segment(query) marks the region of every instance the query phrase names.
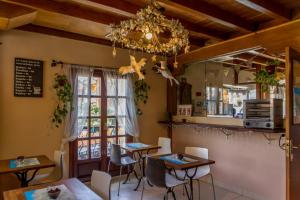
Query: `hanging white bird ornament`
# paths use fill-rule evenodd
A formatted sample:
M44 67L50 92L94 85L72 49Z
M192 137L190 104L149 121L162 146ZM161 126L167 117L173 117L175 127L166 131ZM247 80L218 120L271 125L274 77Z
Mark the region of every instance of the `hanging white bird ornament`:
M136 58L134 56L130 55L130 65L128 66L121 66L119 69L119 73L123 75L130 73L137 73L137 74L139 78L139 80L145 79L144 75L141 71L142 67L146 64L147 59L146 58L142 58L139 62L136 62Z
M162 76L170 81L171 87L173 84L173 80L178 86L179 84L178 80L175 79L169 70L167 66L167 65L166 61L160 61L160 67L158 63L153 67L153 71L154 70L158 73L162 75Z

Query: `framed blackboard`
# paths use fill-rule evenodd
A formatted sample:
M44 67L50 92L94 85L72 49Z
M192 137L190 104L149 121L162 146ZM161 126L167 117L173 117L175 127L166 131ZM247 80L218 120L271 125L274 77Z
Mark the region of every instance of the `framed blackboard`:
M43 61L37 60L28 59L20 58L15 58L14 84L14 96L19 97L42 97L43 95Z

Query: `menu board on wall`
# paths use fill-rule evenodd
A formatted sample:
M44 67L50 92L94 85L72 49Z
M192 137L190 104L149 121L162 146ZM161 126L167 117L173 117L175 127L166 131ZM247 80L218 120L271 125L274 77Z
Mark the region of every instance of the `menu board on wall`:
M14 96L19 97L42 97L43 95L43 61L37 60L28 59L20 58L15 58L14 89Z

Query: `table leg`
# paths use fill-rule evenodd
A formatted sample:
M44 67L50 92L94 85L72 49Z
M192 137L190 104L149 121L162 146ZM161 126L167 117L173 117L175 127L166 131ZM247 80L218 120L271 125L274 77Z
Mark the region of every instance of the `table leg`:
M197 172L198 168L199 167L197 167L192 175L189 174L187 169L186 171L185 169L186 175L186 177L188 177L190 181L190 190L191 192L189 200L193 200L194 199L193 196L194 198L193 189L193 179L195 176Z
M20 182L21 183L21 187L28 187L28 183L33 180L35 176L39 169L36 169L33 174L31 178L29 179L27 179L28 170L20 172L16 172L15 174Z
M191 192L190 196L190 200L193 200L193 195L194 197L193 190L193 178L190 178L190 188Z

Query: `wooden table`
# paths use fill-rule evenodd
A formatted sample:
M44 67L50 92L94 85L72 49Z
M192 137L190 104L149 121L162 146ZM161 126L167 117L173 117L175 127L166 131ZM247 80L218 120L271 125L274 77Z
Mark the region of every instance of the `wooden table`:
M14 173L17 177L21 184L21 187L27 187L29 182L32 181L36 174L40 169L46 168L55 167L55 163L48 158L47 156L43 155L38 155L40 156L25 157L28 158L36 158L38 159L40 163L39 165L35 165L23 167L10 168L10 161L15 159L0 160L0 174ZM27 176L29 171L33 170L31 171L33 171L32 177L28 179Z
M146 156L152 150L156 150L161 148L161 146L155 145L149 145L146 147L135 148L127 146L127 144L131 144L132 143L128 143L126 144L121 146L121 148L125 150L130 153L132 153L132 154L134 158L135 154L138 154L138 163L140 167L142 173L142 177L137 180L139 180L137 185L135 189L133 190L137 191L143 178L144 176L145 178L145 156L143 156L143 153L146 152ZM124 182L125 183L127 182L130 174L128 174ZM149 185L152 185L149 183L148 181ZM142 166L141 164L142 162Z
M181 154L185 157L190 158L197 161L193 162L191 162L182 164L178 164L168 161L165 160L165 164L167 168L177 170L181 170L185 171L186 175L190 180L190 187L191 193L189 197L188 198L192 200L193 198L193 179L195 176L197 172L198 168L203 166L215 164L215 161L194 156L186 154L178 153L176 154ZM159 159L164 156L173 155L171 154L167 154L165 155L161 155L153 156L158 159ZM191 176L188 172L189 169L193 169L194 168L196 169L194 173ZM176 176L176 173L175 174Z
M75 195L78 200L104 200L100 197L85 185L77 179L75 178L70 178L72 179L67 179L59 181L54 183L35 186L34 186L23 188L7 191L4 192L4 200L25 200L24 192L37 189L45 188L49 186L59 185L63 184Z

